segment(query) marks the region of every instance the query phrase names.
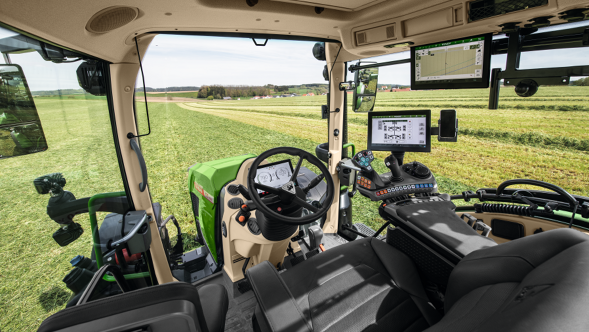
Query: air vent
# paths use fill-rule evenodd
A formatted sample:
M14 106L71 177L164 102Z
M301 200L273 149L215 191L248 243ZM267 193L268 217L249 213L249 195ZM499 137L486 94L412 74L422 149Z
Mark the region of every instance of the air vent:
M386 51L378 50L371 50L369 51L361 52L360 55L367 56L374 56L381 55L386 53Z
M233 198L228 201L228 206L232 209L237 209L241 207L244 204L242 199L237 197Z
M395 38L395 25L391 25L386 27L386 33L387 39L390 39Z
M362 45L367 43L366 37L366 33L364 32L359 32L361 33L356 33L357 46L358 45Z
M369 44L373 44L390 40L396 39L395 23L391 23L393 24L379 26L371 28L360 30L355 32L356 36L356 42L357 46Z
M86 26L87 30L94 33L106 33L121 27L133 21L137 18L139 11L137 8L133 7L117 6L113 6L104 9L95 14L88 22Z
M476 0L469 3L469 11L468 13L470 22L518 11L546 5L548 4L548 0L505 0L501 1L481 0Z

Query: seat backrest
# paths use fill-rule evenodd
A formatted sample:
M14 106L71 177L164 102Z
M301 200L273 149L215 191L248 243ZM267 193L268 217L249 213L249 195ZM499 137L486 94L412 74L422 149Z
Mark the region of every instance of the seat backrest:
M180 282L176 282L145 288L67 308L47 318L38 329L39 332L68 331L83 331L88 332L109 330L113 332L122 331L148 331L173 331L208 332L197 289L191 284Z
M476 251L468 255L456 266L451 275L446 293L445 310L446 314L441 321L430 328L427 332L449 331L589 331L589 314L587 314L587 304L589 300L589 236L575 230L567 229L558 229L530 236L492 247Z

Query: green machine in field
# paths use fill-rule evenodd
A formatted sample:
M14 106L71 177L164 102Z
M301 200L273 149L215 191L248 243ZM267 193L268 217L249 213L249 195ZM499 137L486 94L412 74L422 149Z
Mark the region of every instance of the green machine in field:
M203 245L207 246L212 257L218 265L222 259L221 223L219 210L220 196L222 190L227 183L235 179L240 167L245 160L256 157L255 153L243 155L195 164L189 168L189 172L188 183L196 225L199 235L199 239Z

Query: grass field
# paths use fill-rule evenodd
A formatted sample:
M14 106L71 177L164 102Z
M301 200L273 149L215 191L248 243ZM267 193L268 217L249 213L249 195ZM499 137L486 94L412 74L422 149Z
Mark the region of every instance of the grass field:
M98 193L123 190L104 98L35 98L50 150L41 153L1 160L0 177L0 292L0 331L31 331L36 329L43 319L62 308L71 294L61 280L71 268L69 260L77 254L90 255L91 242L88 217L82 215L77 220L86 230L82 237L67 247L59 247L50 236L59 227L45 215L48 196L37 194L32 184L34 177L54 172L62 172L67 180L66 188L80 198ZM453 193L484 187L495 187L502 181L513 178L532 178L555 183L576 194L589 196L589 120L589 87L541 88L537 96L525 99L516 97L511 88L502 90L499 110L486 110L488 90L431 91L378 94L375 111L431 108L435 122L441 108L457 108L460 131L458 143L441 143L434 140L431 154L408 153L406 161L418 160L431 167L439 182L441 191ZM325 103L325 96L280 99L173 103L150 103L152 134L141 141L148 168L151 193L154 200L163 204L163 214L174 214L180 222L184 232L191 236L195 234L186 180L187 169L191 164L252 152L258 154L275 146L292 146L311 151L327 139L327 122L320 119L320 105ZM354 222L363 222L376 227L382 222L375 211L378 205L358 195L354 199ZM360 150L366 147L366 114L349 114L349 139ZM377 153L376 170L383 173L386 169L382 163L385 153Z

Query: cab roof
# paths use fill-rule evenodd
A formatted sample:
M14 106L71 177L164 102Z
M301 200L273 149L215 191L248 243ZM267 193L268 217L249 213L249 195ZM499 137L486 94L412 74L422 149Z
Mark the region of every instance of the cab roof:
M324 40L340 41L344 47L339 59L346 61L405 51L410 47L384 47L409 43L414 46L487 33L501 33L501 24L518 21L521 26L534 23L532 19L543 18L553 24L566 23L561 13L572 10L589 8L589 0L507 0L496 5L492 1L404 0L178 0L170 1L142 0L116 1L112 0L90 1L63 0L43 1L2 0L0 8L0 22L60 45L115 63L136 61L133 51L135 47L133 37L143 38L143 44L149 43L154 32L168 32L189 33L212 32L222 34L267 34L281 36L309 37ZM503 2L504 8L497 7Z

